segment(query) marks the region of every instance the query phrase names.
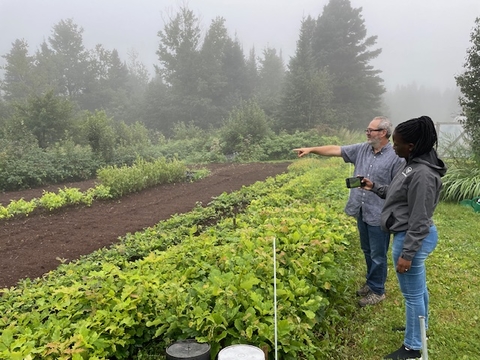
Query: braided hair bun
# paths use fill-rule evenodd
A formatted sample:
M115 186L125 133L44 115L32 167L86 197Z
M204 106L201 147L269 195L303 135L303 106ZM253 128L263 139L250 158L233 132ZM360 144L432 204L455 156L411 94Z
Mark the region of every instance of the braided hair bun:
M399 124L395 129L395 132L399 134L405 142L414 144L414 147L409 157L412 158L420 156L431 151L435 145L436 148L438 142L437 133L432 119L428 116L423 116L411 119Z

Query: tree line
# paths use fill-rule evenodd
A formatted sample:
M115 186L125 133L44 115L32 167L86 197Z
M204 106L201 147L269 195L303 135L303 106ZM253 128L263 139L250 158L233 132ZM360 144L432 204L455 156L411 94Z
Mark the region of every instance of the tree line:
M99 44L88 50L83 43L83 28L70 19L62 20L53 26L50 35L33 53L24 39L15 40L10 51L3 55L3 78L0 82L0 138L3 148L12 141L28 144L36 143L40 149L47 149L66 141L79 146L87 146L109 163L115 155L112 149L117 146L172 138L184 130L193 129L212 133L219 132L220 147L225 154L235 152L235 141L248 145L259 141L269 134L292 133L317 128L334 131L341 128L363 129L366 121L379 114L388 114L382 101L385 90L380 71L370 64L382 51L376 47L377 36L368 36L361 8L352 8L350 0L330 0L317 17L305 16L300 23L295 53L286 62L279 50L267 46L258 53L254 47L245 51L237 37L229 35L224 17L214 18L204 32L198 17L187 6L183 6L169 16L158 32L157 62L152 76L133 51L127 60L121 59L117 50ZM468 91L468 78L477 79L474 71L479 65L465 63L467 72L456 79L464 94ZM469 119L475 114L474 103L466 95L461 103ZM476 131L476 120L465 124L468 130ZM472 42L478 42L478 27L472 35ZM395 97L402 97L403 89L396 89ZM393 109L399 114L403 110L400 104ZM469 56L474 61L474 48ZM407 90L405 98L413 91Z
M131 124L139 122L149 129L170 137L174 128L179 123L192 124L204 130L217 129L222 126L231 111L246 101L255 101L268 117L269 127L275 131L285 130L290 131L309 129L318 126L359 128L364 125L365 119L377 114L384 90L379 72L368 63L382 51L374 48L377 36L368 36L360 9L352 8L349 0L331 0L317 18L307 17L302 20L295 54L286 64L279 50L266 47L259 55L253 47L246 54L238 38L229 35L224 18L218 17L212 20L206 31L202 33L199 18L187 7L181 7L169 17L158 33L157 62L153 78L135 54L131 54L128 61L122 60L117 51L100 44L91 49L85 47L82 36L83 29L71 19L62 20L53 26L51 34L32 54L27 42L22 39L15 40L10 51L2 56L4 60L4 76L0 84L0 125L4 128L22 129L33 134L42 148L64 139L66 133L75 133L82 114L102 110L116 121Z

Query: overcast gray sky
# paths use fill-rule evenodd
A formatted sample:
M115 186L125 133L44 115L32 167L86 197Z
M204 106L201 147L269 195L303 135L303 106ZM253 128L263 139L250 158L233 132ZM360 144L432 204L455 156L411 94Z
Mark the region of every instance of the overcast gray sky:
M157 32L163 29L163 17L171 11L175 12L181 4L186 4L201 19L204 30L208 28L212 19L218 16L224 17L231 36L237 36L243 45L246 55L254 45L258 55L267 45L283 52L285 63L294 53L301 21L305 15L318 17L329 0L190 0L185 2L162 0L0 0L0 55L8 54L15 39L27 39L32 54L43 40L49 38L53 26L61 20L71 18L84 29L84 43L89 50L99 43L108 49L116 48L124 60L128 59L127 52L134 50L149 69L157 62L155 52L158 46ZM476 17L480 17L480 0L350 0L354 8L363 7L362 13L369 36L378 35L377 47L384 49L382 53L372 64L378 69L384 71L381 75L388 90L393 90L398 85L416 84L443 89L455 87L454 76L462 72L467 49L470 45L470 36ZM0 64L4 64L4 59L0 59Z

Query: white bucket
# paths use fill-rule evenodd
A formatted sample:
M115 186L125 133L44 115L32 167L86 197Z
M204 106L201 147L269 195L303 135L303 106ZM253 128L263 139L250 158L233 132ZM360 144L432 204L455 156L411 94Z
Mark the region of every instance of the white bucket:
M223 348L218 354L218 360L265 360L265 356L263 351L259 348L254 346L238 344L239 345L233 345Z

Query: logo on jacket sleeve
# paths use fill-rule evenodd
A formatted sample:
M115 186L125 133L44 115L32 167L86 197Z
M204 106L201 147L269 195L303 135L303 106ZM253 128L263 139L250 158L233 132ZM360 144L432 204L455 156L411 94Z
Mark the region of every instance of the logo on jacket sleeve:
M402 175L405 177L407 177L410 172L412 171L412 167L407 167L406 170L405 168L403 172L402 170Z

